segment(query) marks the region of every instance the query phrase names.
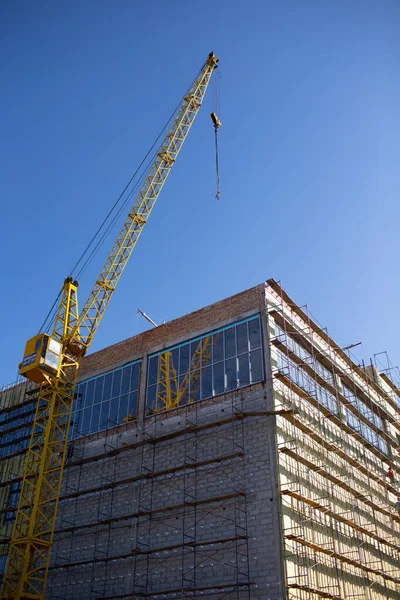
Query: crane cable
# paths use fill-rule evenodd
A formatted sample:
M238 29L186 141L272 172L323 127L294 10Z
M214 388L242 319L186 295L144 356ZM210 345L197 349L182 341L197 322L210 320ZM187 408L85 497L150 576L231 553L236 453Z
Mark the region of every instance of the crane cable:
M218 143L218 126L216 125L214 126L215 130L215 140L216 160L216 180L217 186L216 199L219 200L220 196L220 187L219 168L219 164Z
M122 204L116 213L117 208L126 193L161 137L176 115L182 103L181 99L160 132L123 190L95 233L83 252L71 270L68 276L72 277L90 250L97 240L96 244L75 277L76 279L80 278L103 244L118 218L133 194L145 178L150 167L153 162L159 148L153 154L135 185L130 191ZM62 294L62 289L58 295L43 322L39 332L50 330L55 320L58 309L59 301ZM204 64L199 70L185 94L187 94L200 74L204 67ZM111 221L99 239L100 233L110 219Z
M219 165L218 135L218 130L222 125L222 124L218 116L220 113L220 87L219 83L221 78L220 68L217 72L218 77L214 78L212 83L213 87L213 111L211 114L211 118L214 124L215 140L216 178L217 189L215 198L219 201L220 195L220 188Z

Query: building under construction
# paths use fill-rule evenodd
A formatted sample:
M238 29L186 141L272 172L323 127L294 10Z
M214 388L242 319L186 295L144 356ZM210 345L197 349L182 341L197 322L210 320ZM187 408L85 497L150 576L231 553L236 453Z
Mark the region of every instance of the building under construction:
M379 600L400 598L400 507L396 503L400 488L400 389L386 364L357 365L311 317L306 307L298 307L276 281L270 281L85 357L80 368L45 598L94 600L206 598L247 600L326 599ZM8 387L1 392L0 499L1 512L0 571L4 572L35 410L38 386L31 382Z

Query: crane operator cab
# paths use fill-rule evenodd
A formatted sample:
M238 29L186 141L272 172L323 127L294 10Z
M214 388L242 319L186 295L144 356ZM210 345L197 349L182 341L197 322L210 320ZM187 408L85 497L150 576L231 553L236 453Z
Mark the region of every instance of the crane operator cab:
M40 384L50 380L50 378L57 375L60 363L61 355L61 344L50 336L42 333L37 335L29 340L26 344L23 360L19 365L20 374L30 380Z

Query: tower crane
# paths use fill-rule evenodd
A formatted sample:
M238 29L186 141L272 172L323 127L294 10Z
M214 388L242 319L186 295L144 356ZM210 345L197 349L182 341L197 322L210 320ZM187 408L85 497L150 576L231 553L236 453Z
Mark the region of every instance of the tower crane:
M3 600L44 600L49 563L53 540L68 440L68 435L79 365L88 350L118 283L168 176L174 164L200 108L213 72L219 59L211 52L189 91L184 97L173 122L148 172L143 184L87 300L82 310L78 311L78 282L69 277L64 282L52 333L40 333L28 341L20 368L20 374L40 385L32 431L23 476L21 490L0 597Z

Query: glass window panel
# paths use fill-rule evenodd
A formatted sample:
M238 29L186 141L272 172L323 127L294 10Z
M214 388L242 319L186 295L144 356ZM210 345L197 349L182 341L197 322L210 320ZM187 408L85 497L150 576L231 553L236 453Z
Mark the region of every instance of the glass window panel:
M156 407L157 387L157 385L152 385L154 386L149 386L147 392L147 406L153 411Z
M236 389L237 385L237 373L236 362L237 362L236 358L232 358L225 361L226 386L226 390L231 390Z
M101 407L100 403L96 404L94 404L92 410L92 415L90 428L90 432L93 433L97 432L99 429L99 419Z
M112 427L116 425L118 421L119 398L118 398L111 399L109 418L109 427Z
M224 331L225 345L225 357L228 358L233 357L236 353L235 329L235 328L233 327L230 328Z
M188 403L189 399L189 386L184 386L185 376L186 375L182 375L179 379L179 405L184 405Z
M137 407L138 393L139 392L135 391L129 394L128 414L135 415L137 415Z
M93 404L94 394L95 384L95 380L92 380L88 382L84 407L89 407Z
M179 375L185 375L189 368L189 344L185 344L185 345L180 347L179 371Z
M198 354L201 350L201 342L202 341L198 340L196 341L191 343L190 346L190 366L191 370L199 364L199 358Z
M85 398L87 385L86 383L83 383L78 386L77 390L76 401L76 409L78 410L84 407Z
M252 383L263 380L262 356L261 349L258 350L255 350L250 353L251 378Z
M210 364L211 364L212 358L212 336L207 336L207 337L201 340L201 365L203 368Z
M218 333L213 335L213 362L218 362L223 360L224 359L223 338L223 334L224 333L220 332Z
M179 377L178 400L183 405L186 401L194 402L200 399L223 393L227 389L235 389L240 385L247 385L253 382L263 380L263 368L261 344L260 319L258 318L232 326L214 334L205 335L199 340L184 343L180 347L166 351L171 358L171 375L174 369ZM147 406L155 407L157 394L155 386L158 378L158 389L164 384L160 376L160 368L157 374L153 361L158 357L150 357L149 362L148 392L146 402ZM249 321L252 326L252 336L253 352L251 365L250 360ZM185 377L189 368L193 371L189 385ZM184 390L188 392L190 398L181 397ZM164 395L165 384L161 389ZM238 349L241 353L237 354Z
M159 358L160 357L156 356L155 357L151 357L149 361L148 372L148 386L153 385L157 383Z
M122 394L126 394L130 391L131 379L131 366L129 366L122 369L121 395Z
M214 395L221 394L224 390L224 363L220 362L213 365L213 381Z
M195 402L199 400L200 398L200 370L196 370L191 373L190 380L190 400L191 402Z
M87 435L89 432L90 425L91 411L91 407L87 407L89 408L85 408L82 412L82 419L81 424L80 431L82 435Z
M212 365L202 369L201 380L201 396L204 400L204 398L208 398L212 396Z
M80 425L82 418L82 411L76 411L72 418L73 428L74 426L74 431L80 429Z
M139 386L139 377L140 373L141 363L137 363L131 366L132 371L131 372L131 390L137 390Z
M123 420L128 414L128 410L129 396L130 395L126 394L120 397L119 412L118 421L121 425L124 421Z
M253 349L257 348L261 346L261 340L260 321L260 317L255 318L248 322L250 343L250 348Z
M237 346L237 354L241 354L248 351L249 342L248 337L248 326L247 322L236 326Z
M103 392L103 401L106 400L110 399L111 395L111 391L112 383L113 373L109 373L105 375L105 376Z
M166 371L170 364L170 357L171 353L170 352L166 352L160 355L159 356L159 364L158 379L159 381L163 381L167 375Z
M102 376L103 377L99 377L95 380L96 386L95 384L94 400L94 404L101 402L102 398L104 383L104 377Z
M248 352L238 357L239 375L239 386L246 386L250 384L249 358Z
M179 363L179 348L175 348L175 349L171 351L170 359L171 361L171 367L173 366L178 373Z
M112 389L112 393L111 398L116 398L120 395L121 383L121 369L114 372L113 382Z
M354 396L354 392L349 388L345 385L343 383L343 394L346 398L350 398Z
M106 428L108 424L108 419L110 407L110 400L107 401L102 403L101 406L99 429L102 430Z

